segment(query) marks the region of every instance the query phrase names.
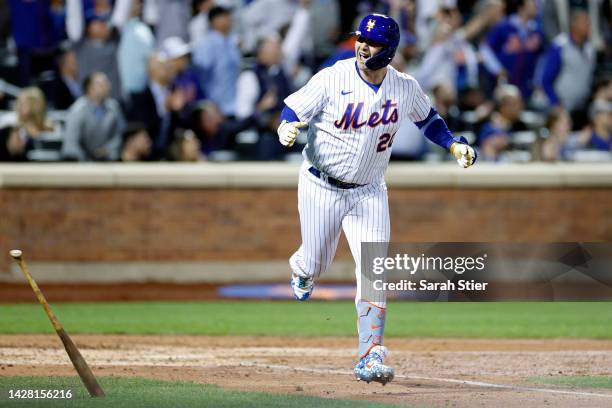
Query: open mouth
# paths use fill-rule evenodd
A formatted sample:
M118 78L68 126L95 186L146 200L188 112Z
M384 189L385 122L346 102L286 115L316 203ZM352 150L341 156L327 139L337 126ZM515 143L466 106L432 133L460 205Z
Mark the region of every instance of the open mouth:
M367 53L363 52L359 52L358 54L360 62L365 62L371 56Z

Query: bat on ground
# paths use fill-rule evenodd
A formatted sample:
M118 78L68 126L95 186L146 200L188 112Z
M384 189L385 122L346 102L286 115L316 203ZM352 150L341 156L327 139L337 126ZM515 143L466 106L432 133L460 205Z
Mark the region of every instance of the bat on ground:
M104 397L105 394L87 363L70 337L66 332L52 310L37 284L31 275L25 261L22 256L22 250L15 249L10 251L10 254L22 271L35 294L39 302L43 307L55 330L60 338L73 365L89 393L92 397Z

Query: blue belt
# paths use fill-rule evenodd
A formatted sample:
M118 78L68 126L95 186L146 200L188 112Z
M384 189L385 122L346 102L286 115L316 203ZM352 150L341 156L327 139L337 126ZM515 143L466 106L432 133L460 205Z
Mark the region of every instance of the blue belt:
M317 169L313 165L307 170L316 177L328 183L329 184L342 189L352 189L357 187L361 187L362 185L354 183L350 183L339 180L329 176Z

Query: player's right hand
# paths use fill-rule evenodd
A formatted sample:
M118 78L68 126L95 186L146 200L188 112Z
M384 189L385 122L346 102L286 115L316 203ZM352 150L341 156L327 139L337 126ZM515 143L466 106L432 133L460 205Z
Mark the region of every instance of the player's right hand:
M277 131L279 138L280 143L285 146L290 147L294 144L296 138L299 132L299 129L309 125L305 122L288 122L284 119L279 126Z
M477 155L476 151L472 147L465 143L457 142L452 144L450 150L456 159L460 167L465 168L470 167L476 161Z

